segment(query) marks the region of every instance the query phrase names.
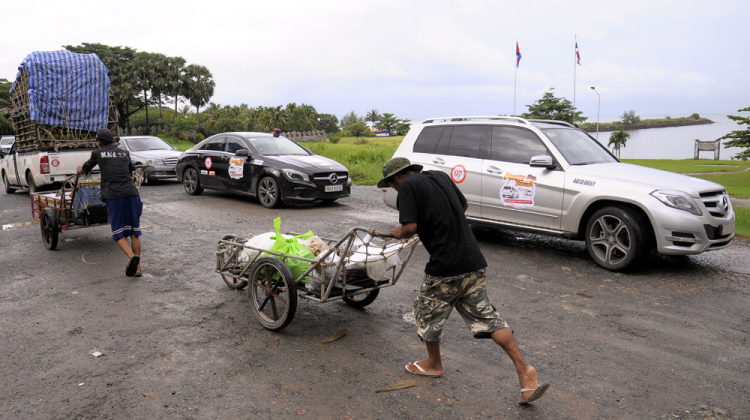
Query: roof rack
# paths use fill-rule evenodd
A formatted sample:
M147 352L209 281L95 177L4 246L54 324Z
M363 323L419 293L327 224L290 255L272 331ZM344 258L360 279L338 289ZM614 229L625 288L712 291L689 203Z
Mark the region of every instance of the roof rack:
M422 124L427 124L437 122L469 121L488 120L512 120L516 121L520 123L529 124L529 120L520 117L506 116L459 116L455 117L445 117L431 118L423 121Z
M533 119L529 119L528 121L530 122L545 123L551 124L562 125L574 128L579 128L574 125L566 121L558 120Z

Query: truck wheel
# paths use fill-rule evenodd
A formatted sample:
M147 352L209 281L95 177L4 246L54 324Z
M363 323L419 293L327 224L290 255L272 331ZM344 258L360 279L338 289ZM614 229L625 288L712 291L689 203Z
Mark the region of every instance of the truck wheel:
M54 209L47 207L42 212L40 225L43 242L45 246L48 250L55 250L58 243L58 231L57 218Z
M198 195L203 192L203 188L201 188L200 183L199 177L197 171L191 167L186 169L183 178L183 184L186 192L190 195Z
M29 194L35 193L38 192L38 187L35 185L32 174L29 172L27 175L27 182Z
M16 190L10 186L9 181L7 178L7 174L3 171L2 176L6 194L14 194Z
M651 237L649 223L638 213L621 207L613 206L603 208L594 213L588 221L586 226L585 237L586 246L590 255L599 266L611 271L621 271L639 266L648 256L651 250Z

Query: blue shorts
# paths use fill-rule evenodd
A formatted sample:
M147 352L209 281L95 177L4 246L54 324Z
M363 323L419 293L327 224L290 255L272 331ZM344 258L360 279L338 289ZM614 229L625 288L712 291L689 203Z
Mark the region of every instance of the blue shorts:
M116 241L121 238L133 235L137 237L141 236L139 220L142 213L143 205L139 196L132 196L123 198L105 200L112 231L112 239Z

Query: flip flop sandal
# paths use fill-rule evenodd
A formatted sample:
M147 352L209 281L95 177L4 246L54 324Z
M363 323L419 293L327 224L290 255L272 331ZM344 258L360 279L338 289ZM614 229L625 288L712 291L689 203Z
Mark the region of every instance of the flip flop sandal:
M134 255L130 260L126 268L126 276L128 277L132 277L136 274L140 259L138 255Z
M519 405L524 405L539 399L543 396L550 386L550 383L545 383L534 389L522 389L521 391L522 393L534 391L532 395L525 399L521 401L519 401Z
M405 369L408 373L419 376L424 376L434 378L439 378L443 375L441 374L430 374L425 371L422 367L418 365L418 361L416 361L412 363L421 373L415 372L410 371L408 368L408 363L406 366L405 364Z

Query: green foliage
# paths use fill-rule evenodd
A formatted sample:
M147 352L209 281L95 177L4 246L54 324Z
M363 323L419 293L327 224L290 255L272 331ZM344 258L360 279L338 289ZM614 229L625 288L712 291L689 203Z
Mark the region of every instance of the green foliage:
M328 140L330 143L335 144L339 143L341 139L340 137L329 137Z
M12 86L12 82L4 78L0 78L0 108L5 107L10 107L10 94L9 92Z
M358 138L354 143L354 144L361 145L369 144L369 141L365 138Z
M732 157L733 159L746 160L750 158L750 117L729 115L728 117L733 120L739 125L747 125L746 130L741 130L733 131L721 138L722 139L729 139L729 141L723 143L725 148L732 147L740 147L745 149ZM737 112L750 112L750 107L741 109Z
M373 110L367 112L365 116L364 120L368 122L372 122L374 126L381 118L381 116L378 112L377 109L371 109Z
M244 131L244 125L242 121L238 119L234 118L224 118L217 121L215 128L217 132L239 132Z
M538 100L532 105L527 105L529 112L521 115L522 117L532 119L545 119L566 121L573 124L577 121L584 121L588 118L582 116L582 111L577 111L570 101L564 98L558 98L553 95L554 88L551 88L550 91L545 93L542 98Z
M202 133L197 133L195 138L195 142L198 143L206 138L205 137Z
M317 154L330 158L346 166L349 170L353 182L359 185L375 185L382 176L382 164L392 157L402 138L390 139L382 141L371 140L366 144L352 144L357 141L356 137L349 139L342 139L342 143L336 144L321 142L306 142L302 144Z
M627 141L630 137L630 134L622 130L615 132L611 134L609 141L608 146L611 146L617 157L619 160L620 154L620 149L625 147Z
M701 118L699 114L697 113L693 113L689 118L697 120Z
M345 127L345 131L350 132L353 136L358 137L364 136L367 137L375 136L370 129L363 121L359 121Z
M688 174L706 172L737 172L750 170L750 162L742 162L725 160L701 159L683 159L679 160L661 159L627 159L622 162L678 173Z
M341 118L340 122L340 126L343 128L347 127L358 122L362 122L363 120L361 117L357 116L355 112L351 111L350 113L346 114Z
M336 132L340 131L338 124L339 123L338 119L335 115L329 114L318 114L318 118L319 122L318 126L318 130L322 130L329 134L338 133Z
M735 234L746 238L750 238L750 207L741 207L735 206L734 209L735 213L736 225L736 229Z
M5 115L0 114L0 135L9 135L14 134L14 130L13 130L11 122L5 117Z
M625 125L639 124L641 122L641 118L635 114L635 110L629 110L631 111L626 111L621 117L621 122Z

